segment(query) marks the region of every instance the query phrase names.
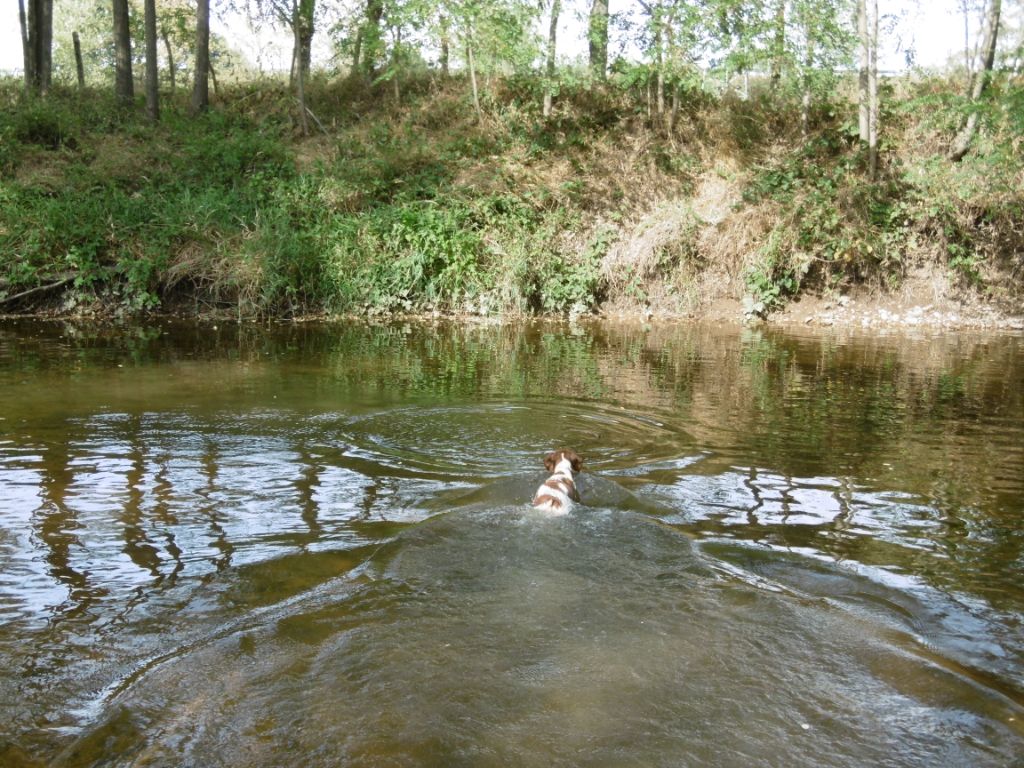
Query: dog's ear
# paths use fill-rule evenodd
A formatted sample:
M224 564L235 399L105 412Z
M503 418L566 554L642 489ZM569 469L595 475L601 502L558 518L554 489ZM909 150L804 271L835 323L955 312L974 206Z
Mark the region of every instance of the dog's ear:
M553 472L555 468L558 461L558 456L556 452L551 452L545 456L544 461L544 465L549 473Z
M574 473L578 473L581 471L582 459L575 451L570 450L565 453L565 455L570 461L571 466Z

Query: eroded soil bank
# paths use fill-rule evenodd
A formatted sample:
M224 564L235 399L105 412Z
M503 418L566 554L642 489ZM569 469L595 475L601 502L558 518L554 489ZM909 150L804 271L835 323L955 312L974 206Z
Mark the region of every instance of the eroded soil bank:
M326 128L316 136L298 136L287 111L275 106L273 82L225 89L211 114L193 119L171 104L159 126L132 115L114 122L103 93L55 93L45 102L22 103L19 89L0 87L0 293L0 313L124 317L152 313L262 320L336 316L385 317L406 314L500 317L597 315L828 324L1017 328L1024 313L1024 161L1019 145L1019 85L998 83L973 151L957 164L945 155L958 110L956 82L933 79L900 81L877 179L866 176L863 149L846 125L856 106L839 96L817 106L803 131L799 105L780 93L683 93L678 118L670 127L646 113L644 95L626 80L566 87L548 118L510 82L498 83L483 118L466 109L466 83L455 77L411 85L399 107L374 88L334 79L311 83L310 102Z

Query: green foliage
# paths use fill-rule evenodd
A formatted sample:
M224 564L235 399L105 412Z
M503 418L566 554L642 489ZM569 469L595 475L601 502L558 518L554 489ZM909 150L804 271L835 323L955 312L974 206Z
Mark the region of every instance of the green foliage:
M78 81L71 34L78 32L81 43L86 86L108 90L112 85L115 55L112 34L112 10L110 0L61 0L53 17L53 75L55 84L69 87ZM183 90L191 79L194 57L196 12L195 2L174 1L156 3L160 56L163 62L166 50L165 44L169 44L174 58L177 89ZM221 83L252 74L244 56L232 48L231 42L213 32L211 36L211 56ZM145 56L143 3L131 0L129 15L133 66L137 74L143 70ZM166 67L161 63L160 69L161 87L170 88L170 78Z
M598 229L583 251L577 255L568 252L554 253L539 261L540 266L534 277L535 289L534 300L540 309L546 312L579 313L592 309L601 298L602 280L600 269L601 261L614 239L614 230L606 227Z
M863 156L850 126L850 104L817 98L807 140L799 135L798 104L787 89L752 88L750 98L720 97L686 83L683 69L670 76L682 97L676 129L647 121L647 99L656 71L650 63L618 66L606 83L593 83L585 72L562 71L555 113L545 121L539 114L543 80L535 76L493 77L487 119L478 122L458 78L402 82L404 104L380 100L380 85L312 79L311 104L331 135L293 141L287 89L263 83L225 92L218 107L196 120L169 108L160 126L116 111L109 95L56 90L45 100L24 100L19 88L0 84L0 289L6 294L71 276L77 305L145 312L185 297L203 307L233 307L241 315L290 315L314 312L497 311L578 313L619 292L638 301L648 298L652 279L695 278L718 253L695 228L677 242L655 244L650 264L619 264L613 283L607 284L600 267L611 244L658 201L693 195L695 180L707 178L707 158L729 156L729 185L745 182L744 200L765 218L751 230L771 233L755 242L720 222L721 243L736 237L738 248L720 258L744 259L748 311L763 315L807 288L836 289L857 283L896 285L911 259L939 258L966 284L980 285L1000 259L1018 270L1024 199L1020 190L1022 90L1009 82L994 82L975 149L962 163L950 164L942 154L960 119L962 103L948 83L922 81L905 101L887 93L881 180L866 182ZM593 230L598 219L619 224Z
M746 274L755 313L773 309L798 292L807 279L826 287L867 280L899 281L902 271L902 254L908 234L905 228L909 190L901 180L890 178L871 185L862 178L859 154L845 146L838 136L824 135L778 163L763 167L743 195L748 203L769 199L778 205L779 220L761 251L761 257Z
M37 99L29 99L21 109L14 113L11 122L11 127L14 139L26 145L35 145L47 149L55 150L72 141L69 134L70 120L62 110L54 108L50 102Z
M1014 271L1014 255L1021 252L1023 238L1017 225L1024 210L1024 194L1020 182L1024 162L1019 143L1024 123L1024 90L1010 79L994 78L986 100L972 106L958 88L951 88L949 82L935 77L916 84L897 112L897 118L908 126L908 142L919 148L911 159L905 178L914 190L906 205L906 223L942 255L952 274L965 285L982 287L987 266L998 267L1001 261ZM969 111L977 111L980 127L974 149L959 163L949 163L944 154Z
M748 293L744 300L744 314L762 316L784 304L787 299L796 293L807 271L808 263L804 260L797 260L787 246L784 228L778 227L770 235L768 241L759 254L760 258L748 268L744 276L744 280Z
M279 132L272 127L254 126L246 120L217 111L210 111L196 118L172 119L168 125L180 145L177 165L187 183L205 186L239 187L251 183L255 177L262 175L271 178L290 177L294 172L294 164Z
M0 179L7 175L12 174L18 164L19 154L16 150L17 144L13 129L8 126L0 125Z
M230 124L218 116L196 121L174 121L159 131L129 121L114 132L89 136L95 125L90 111L74 112L78 98L30 101L21 109L0 113L0 130L14 137L16 147L61 148L64 176L60 182L44 175L37 183L12 184L4 189L6 202L0 216L0 273L14 288L71 274L80 301L109 292L126 311L156 308L168 282L176 254L238 230L239 226L256 218L266 179L286 179L292 171L287 151L279 139L246 125Z
M442 309L460 308L462 302L475 296L481 290L480 263L483 248L471 208L457 200L442 204L431 201L403 203L376 208L360 218L339 220L333 234L331 266L342 309L364 308L375 311Z
M129 312L156 308L178 288L193 292L209 306L230 301L242 314L296 314L320 310L390 312L397 311L538 309L564 311L595 305L603 234L580 258L558 254L553 244L577 214L550 207L556 193L566 201L580 194L581 184L527 190L522 194L467 191L454 183L459 170L501 151L500 136L446 122L443 141L428 141L416 123L372 122L340 135L331 158L299 172L278 123L266 114L257 121L231 109L215 110L195 120L169 111L160 127L129 119L125 124L89 126L90 114L73 115L74 96L39 103L37 108L0 112L0 130L13 137L12 157L41 134L17 126L53 126L82 140L73 151L62 138L60 162L54 166L42 157L44 173L28 173L23 183L0 187L4 203L0 219L1 276L10 291L68 274L74 278L75 303L82 307L101 298Z
M777 222L747 275L748 311L754 315L769 311L808 285L827 288L868 281L893 287L902 279L908 253L937 254L961 284L982 288L987 266L1002 260L1012 272L1022 240L1014 224L1024 207L1019 180L1023 169L1014 106L1021 89L994 87L997 102L980 105L986 132L979 136L976 150L959 163L951 163L944 154L963 117L965 102L946 80L926 80L914 86L910 97L897 104L890 94L884 124L907 144L902 164L891 159L886 173L874 184L863 178L863 158L849 137L852 129L823 134L800 150L762 167L745 192L747 203L769 202L776 206ZM892 138L882 152L892 152Z

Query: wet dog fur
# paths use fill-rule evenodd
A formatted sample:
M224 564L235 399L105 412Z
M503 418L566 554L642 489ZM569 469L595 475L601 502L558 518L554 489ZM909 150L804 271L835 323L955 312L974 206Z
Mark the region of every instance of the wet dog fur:
M532 504L534 508L557 515L567 514L580 499L576 488L574 476L581 470L582 458L572 449L560 449L547 454L544 459L544 466L551 473L550 477L541 484L533 497Z

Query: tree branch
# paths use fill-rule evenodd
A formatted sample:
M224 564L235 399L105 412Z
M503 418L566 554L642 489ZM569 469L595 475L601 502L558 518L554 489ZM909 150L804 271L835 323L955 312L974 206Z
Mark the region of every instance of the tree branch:
M72 275L50 284L36 287L4 298L0 298L0 306L26 298L39 293L44 293L61 287L71 282L76 278Z

